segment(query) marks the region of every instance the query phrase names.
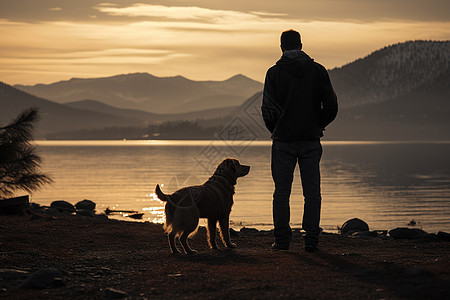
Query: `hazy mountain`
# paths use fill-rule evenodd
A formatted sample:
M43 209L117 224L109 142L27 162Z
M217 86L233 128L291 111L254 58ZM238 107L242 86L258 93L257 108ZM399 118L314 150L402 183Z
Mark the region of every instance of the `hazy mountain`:
M336 91L339 97L341 107L345 107L383 101L401 96L426 86L432 84L440 78L447 78L447 91L448 93L449 67L450 41L410 41L389 46L376 51L369 55L339 68L331 69L329 73Z
M145 121L149 122L154 121L159 121L159 115L157 114L139 110L131 109L123 109L119 108L109 105L103 103L95 100L80 100L82 101L77 101L66 103L63 105L70 107L78 109L87 110L97 112L106 113L108 114L126 118L139 120L140 121Z
M106 126L121 126L142 125L142 123L134 119L126 118L108 114L73 108L37 97L24 92L4 83L0 82L0 124L5 124L15 118L20 111L26 108L33 106L39 107L41 112L41 119L38 124L37 129L38 136L51 132L66 130L75 130L93 128L102 128Z
M129 118L146 123L151 123L175 120L188 120L203 119L220 118L225 116L232 110L236 108L236 106L225 107L199 110L192 112L172 114L157 114L139 110L117 108L94 100L83 100L81 101L70 102L63 105L75 108L110 114L125 118Z
M254 93L262 88L262 83L253 80L242 75L237 75L223 81L193 81L181 76L171 77L158 77L145 73L124 74L111 77L83 79L76 78L66 81L62 81L46 85L41 83L33 86L16 85L15 87L35 95L60 103L64 103L88 99L93 99L120 108L137 109L155 113L180 113L190 111L238 105Z

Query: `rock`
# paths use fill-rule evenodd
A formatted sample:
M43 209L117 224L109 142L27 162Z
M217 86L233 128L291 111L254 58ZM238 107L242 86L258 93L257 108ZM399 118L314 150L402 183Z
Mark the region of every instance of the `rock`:
M50 205L50 207L62 212L64 211L69 212L75 212L75 207L70 203L66 201L62 200L56 200L58 201L53 201Z
M441 231L440 230L437 234L437 238L440 240L450 241L450 233L445 232Z
M64 284L64 276L60 270L53 268L49 268L47 269L42 269L30 275L30 277L18 288L25 288L23 289L32 288L36 288L41 289L49 287L55 287L60 286Z
M142 213L137 213L133 214L127 216L130 218L137 219L142 219L142 218L144 214Z
M377 231L356 231L351 234L351 237L358 238L364 238L377 237L378 235Z
M240 229L240 233L250 233L252 234L260 232L257 229L253 228L248 228L244 227Z
M12 279L17 278L24 277L28 275L30 273L25 271L13 269L0 269L0 278Z
M27 195L25 196L17 197L5 199L0 200L0 215L22 215L26 214L24 212L28 209L30 205L29 196Z
M93 210L87 210L81 209L77 209L76 214L77 215L85 216L94 217L95 214Z
M235 230L232 228L229 229L230 232L230 236L233 237L239 237L239 233Z
M345 234L349 233L360 232L369 231L369 227L367 223L362 220L357 218L353 218L345 222L342 226L340 230L341 232L341 234Z
M105 291L105 298L108 299L123 299L128 297L128 293L116 289L110 288L106 288Z
M416 229L404 228L398 227L400 228L396 228L389 231L389 235L394 238L397 239L419 239L428 236L428 233L420 229Z
M43 209L45 208L40 205L36 203L30 203L30 207L29 207L32 213L33 212L42 212L46 211Z
M417 224L417 222L413 219L406 225L411 226L416 226Z
M95 218L99 220L109 220L108 216L104 214L97 214L93 216L95 217Z
M76 209L79 210L88 210L92 211L95 210L96 204L96 203L90 200L85 199L75 204Z

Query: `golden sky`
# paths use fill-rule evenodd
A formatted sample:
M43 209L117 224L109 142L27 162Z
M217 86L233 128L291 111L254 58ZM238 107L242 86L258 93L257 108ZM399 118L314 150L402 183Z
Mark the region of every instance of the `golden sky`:
M280 56L279 35L284 30L293 28L301 33L305 52L328 68L338 67L369 54L375 50L394 43L420 39L431 40L450 40L450 0L296 0L276 1L254 0L250 1L178 0L171 1L119 0L38 0L0 0L0 81L10 84L24 84L47 83L78 77L96 77L138 72L147 72L156 76L172 76L181 75L194 80L222 80L240 73L262 82L266 71Z

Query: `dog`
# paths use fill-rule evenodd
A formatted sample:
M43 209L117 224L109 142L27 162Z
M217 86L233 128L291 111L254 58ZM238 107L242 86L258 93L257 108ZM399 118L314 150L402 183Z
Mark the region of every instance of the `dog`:
M164 194L161 190L159 184L156 187L155 192L160 200L166 202L165 207L165 212L166 220L164 226L165 231L168 236L169 245L172 253L180 253L175 244L175 238L179 238L181 244L185 253L190 254L197 253L188 246L187 238L191 235L196 233L199 222L199 218L207 218L207 239L211 249L217 249L216 238L216 224L219 222L220 233L222 241L227 248L235 248L235 244L231 243L229 229L229 217L233 203L233 197L235 193L235 186L238 178L247 175L250 170L250 166L241 165L237 159L227 158L220 163L213 174L203 185L197 186L191 186L182 188L169 195Z

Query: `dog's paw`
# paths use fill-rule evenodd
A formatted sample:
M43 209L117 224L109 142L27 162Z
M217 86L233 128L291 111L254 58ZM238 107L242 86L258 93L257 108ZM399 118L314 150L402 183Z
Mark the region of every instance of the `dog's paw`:
M197 254L197 251L193 250L190 251L185 254L189 255L193 255Z

